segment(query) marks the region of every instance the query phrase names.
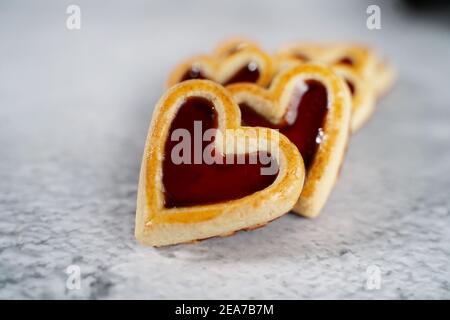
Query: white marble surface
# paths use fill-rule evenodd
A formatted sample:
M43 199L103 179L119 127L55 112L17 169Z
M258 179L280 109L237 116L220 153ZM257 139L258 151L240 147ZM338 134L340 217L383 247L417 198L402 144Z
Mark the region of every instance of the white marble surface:
M292 298L450 298L450 124L449 55L450 37L449 26L396 12L396 2L381 2L382 30L370 31L365 28L367 2L361 1L288 1L284 2L252 1L236 5L234 1L125 1L121 2L59 1L11 1L0 5L0 298ZM194 245L183 245L160 249L140 247L133 239L133 229L138 169L153 105L161 94L167 73L178 60L191 54L210 50L219 39L236 33L255 37L268 49L294 39L357 40L369 43L383 51L399 68L399 81L393 92L381 102L371 122L352 139L341 177L321 217L315 220L306 220L290 214L259 230L239 233L233 237L213 239ZM65 29L66 5L78 3L82 11L82 28L78 32ZM67 290L65 268L73 264L80 266L82 274L81 290ZM380 267L382 283L379 290L366 290L367 268L374 265Z

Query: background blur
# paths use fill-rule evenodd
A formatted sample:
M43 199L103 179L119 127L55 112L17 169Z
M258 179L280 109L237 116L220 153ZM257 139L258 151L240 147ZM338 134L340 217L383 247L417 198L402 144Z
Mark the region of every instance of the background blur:
M449 244L450 100L450 23L448 8L435 1L424 7L420 1L139 1L19 1L0 1L0 298L450 298ZM321 217L315 220L308 220L289 215L257 231L238 234L230 238L209 240L196 245L171 247L162 249L144 248L136 244L133 236L135 201L139 167L153 106L163 92L168 73L179 61L193 54L210 52L221 39L236 35L252 37L268 50L295 40L358 41L372 45L397 68L399 77L396 87L380 102L373 118L352 140L341 178ZM69 290L65 271L70 264L81 267L82 285L80 290ZM81 7L81 30L68 30L66 9L71 3ZM381 30L368 30L366 9L372 3L381 7ZM370 265L378 267L383 281L380 289L368 290L366 284Z

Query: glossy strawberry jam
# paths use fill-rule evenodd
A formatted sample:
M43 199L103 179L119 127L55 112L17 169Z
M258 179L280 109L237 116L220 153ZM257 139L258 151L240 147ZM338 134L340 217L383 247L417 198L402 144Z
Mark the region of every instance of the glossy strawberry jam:
M215 203L241 198L263 189L272 184L278 175L278 165L273 175L261 174L261 168L269 166L261 161L272 159L269 154L261 152L254 154L241 155L244 161L238 163L237 156L233 157L233 164L224 156L216 152L213 145L211 153L220 160L216 163L208 164L202 156L196 158L195 145L200 146L202 153L211 144L211 140L201 139L206 130L217 128L218 124L218 116L213 104L207 99L200 97L190 97L180 107L171 125L165 146L164 159L162 164L163 172L162 180L164 189L165 203L165 208L181 207ZM189 134L190 147L174 153L188 160L180 164L173 154L179 144L182 139L172 139L174 131L178 129ZM255 157L256 161L250 162L251 155ZM190 156L185 157L185 152Z
M261 126L279 129L281 133L287 136L298 148L303 158L306 170L312 163L318 147L323 139L323 128L328 109L328 100L326 87L321 82L314 80L307 80L302 86L298 86L295 97L291 102L285 115L279 124L275 125L253 110L249 105L243 104L240 105L242 120L242 124L248 126Z
M231 78L226 81L225 81L224 85L228 85L233 83L244 82L248 82L255 83L258 81L260 74L258 66L255 62L250 62L237 71Z
M200 68L196 67L192 67L186 71L183 75L180 80L180 82L193 79L208 79L202 72Z

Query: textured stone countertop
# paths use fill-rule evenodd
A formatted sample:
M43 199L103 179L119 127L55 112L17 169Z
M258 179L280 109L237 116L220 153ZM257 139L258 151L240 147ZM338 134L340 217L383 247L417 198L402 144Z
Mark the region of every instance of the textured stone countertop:
M0 298L265 298L309 299L320 298L450 298L450 62L450 36L448 25L396 10L398 3L381 1L382 29L371 31L365 27L367 2L350 1L343 7L335 1L312 1L309 5L289 0L276 6L270 1L245 2L237 6L230 2L212 3L204 1L103 2L78 1L82 11L82 29L75 31L66 30L66 5L64 1L29 2L15 1L0 6ZM163 84L170 69L177 61L193 53L209 51L219 39L237 33L257 38L268 50L294 39L345 40L364 41L379 49L398 67L399 78L395 89L380 102L372 120L352 138L341 177L321 216L312 221L289 214L263 228L225 238L216 238L193 245L181 245L159 249L138 246L133 236L136 189L141 156L153 106L163 91ZM67 289L65 269L72 264L80 267L82 287L78 290ZM378 289L370 290L373 278L381 281Z

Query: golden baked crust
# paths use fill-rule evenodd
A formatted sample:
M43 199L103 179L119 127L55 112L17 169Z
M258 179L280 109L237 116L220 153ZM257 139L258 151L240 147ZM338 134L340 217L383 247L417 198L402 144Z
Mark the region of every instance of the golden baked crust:
M211 80L223 84L242 68L252 62L257 64L260 74L256 84L263 86L267 86L271 81L273 74L273 67L272 58L258 47L249 45L224 57L215 55L201 55L189 58L176 66L170 74L167 83L168 88L180 82L184 74L194 66L204 74Z
M325 138L319 146L312 164L307 173L304 188L294 208L295 212L308 217L316 217L324 205L337 179L340 167L343 160L350 132L351 100L349 89L341 77L337 76L328 66L316 64L303 64L283 70L275 77L269 89L265 89L253 84L243 83L226 86L237 104L245 103L274 124L279 123L285 114L296 85L301 81L312 79L319 81L324 84L328 92L329 108L325 119L324 130Z
M280 47L275 54L275 59L283 59L292 58L300 61L305 63L310 62L323 63L327 63L326 54L328 50L326 45L324 44L313 42L295 42Z
M343 78L346 82L350 82L354 88L354 92L352 95L352 104L351 127L352 134L357 131L369 120L375 109L375 92L372 87L368 85L354 69L344 65L337 65L332 68L335 73Z
M361 78L370 82L376 77L375 69L377 60L375 53L367 47L362 45L354 44L336 44L331 46L326 55L326 59L328 64L333 65L338 65L343 64L348 66L361 77ZM349 59L353 62L350 66L344 63L339 63L343 58Z
M376 68L376 77L374 81L374 89L376 94L379 99L388 93L394 85L397 75L396 70L389 64L383 61L377 61Z
M303 161L295 146L284 136L273 130L262 128L250 128L240 127L240 109L221 85L208 80L188 80L172 87L163 95L155 107L145 147L140 174L137 203L135 235L139 242L147 245L158 246L174 244L229 234L237 230L250 228L267 223L292 209L301 191L305 175ZM276 157L279 165L279 172L277 178L269 187L242 198L214 204L168 209L164 207L164 199L162 179L162 160L164 156L164 147L172 121L178 109L185 99L193 96L206 98L214 104L218 117L218 130L223 133L224 139L216 139L216 149L225 153L230 153L230 141L238 137L249 137L247 148L238 142L234 153L253 152L266 149L268 144L258 145L257 137L264 137L271 147L270 153ZM230 132L225 129L243 129ZM279 142L275 143L277 137Z

